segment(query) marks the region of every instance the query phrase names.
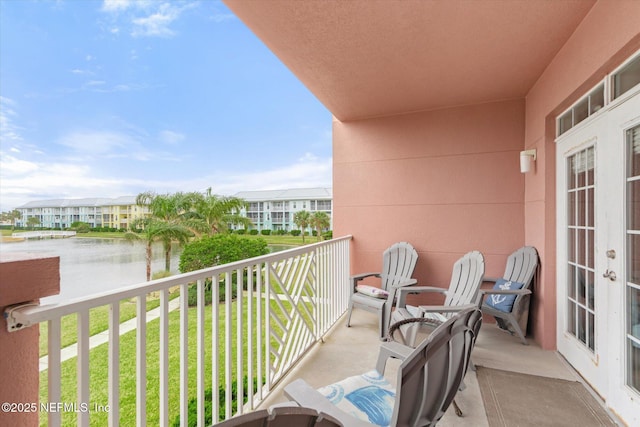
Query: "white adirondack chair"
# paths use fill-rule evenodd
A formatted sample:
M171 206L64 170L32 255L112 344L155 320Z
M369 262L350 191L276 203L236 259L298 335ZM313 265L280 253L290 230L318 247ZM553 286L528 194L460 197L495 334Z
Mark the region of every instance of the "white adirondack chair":
M360 308L372 312L378 313L379 319L379 330L381 338L385 337L389 325L391 309L396 298L397 290L403 287L415 284L416 280L411 278L417 262L418 256L417 252L412 245L406 242L399 242L386 249L383 254L383 266L381 272L358 274L350 277L351 295L348 311L347 327L349 327L353 308ZM370 286L363 286L359 282L368 277L376 277L380 279L380 288L374 288Z
M509 290L503 289L481 289L479 304L483 313L494 316L499 327L508 331L512 334L516 334L524 345L528 344L525 337L527 326L531 289L534 276L538 266L538 255L535 247L527 246L517 250L508 257L505 272L502 278L506 281L522 284L522 288ZM492 298L499 302L509 295L516 295L512 308L508 311L503 311L488 304L487 299ZM495 278L484 278L484 281L495 282L499 280Z
M415 317L425 317L440 322L445 321L457 312L460 306L472 304L477 304L477 298L484 274L485 268L483 255L478 251L471 251L454 263L449 289L431 286L413 286L409 288L400 289L395 312L393 310L391 324ZM428 293L442 293L445 297L443 305L430 306L422 305L417 307L406 304L407 294ZM414 323L408 323L400 327L401 335L407 345L414 346L420 324Z
M452 403L468 368L470 356L481 321L481 311L474 305L459 308L456 314L436 328L428 339L421 342L415 349L406 347L398 343L384 343L383 347L393 344L399 344L380 354L379 358L396 357L403 360L398 369L395 384L388 383L381 372L377 369L351 377L317 390L301 379L296 380L285 387L284 394L302 407L311 408L333 417L349 427L370 427L384 425L395 427L412 427L435 426ZM377 367L384 367L384 363L379 360Z

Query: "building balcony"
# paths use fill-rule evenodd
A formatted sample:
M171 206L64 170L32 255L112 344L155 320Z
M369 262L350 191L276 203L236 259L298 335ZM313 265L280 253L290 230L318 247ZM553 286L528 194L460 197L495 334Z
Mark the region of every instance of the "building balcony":
M221 420L285 401L281 388L295 378L303 378L316 387L374 368L378 352L377 320L372 314L355 309L350 329L345 327L345 315L350 293L348 284L351 236L346 237L136 285L54 305L37 305L37 298L55 293L59 280L56 258L2 259L2 285L0 308L4 313L0 334L1 348L12 348L1 364L0 402L14 404L16 411L0 412L0 425L171 425L176 419L210 426L210 419ZM489 368L580 382L579 378L555 351L544 351L534 343L524 347L513 337L500 331L489 323L482 330L472 357L479 370ZM461 419L448 412L440 425L494 425L484 402L475 371L468 372L465 389L456 397L465 414ZM557 425L570 425L574 414L562 399L542 414L527 413L527 395L518 398L522 405L515 409L538 424L555 415ZM107 307L109 322L105 331L95 331L94 309ZM47 357L38 356L38 325L46 325ZM77 334L70 339L63 337L70 314L77 326ZM135 316L123 322L124 304L135 304ZM221 304L206 304L206 287L211 284L212 299ZM159 295L159 303L152 310L149 302L152 295ZM190 286L195 294L195 306L188 306ZM391 361L386 375L392 378L395 364ZM612 422L592 397L604 420Z

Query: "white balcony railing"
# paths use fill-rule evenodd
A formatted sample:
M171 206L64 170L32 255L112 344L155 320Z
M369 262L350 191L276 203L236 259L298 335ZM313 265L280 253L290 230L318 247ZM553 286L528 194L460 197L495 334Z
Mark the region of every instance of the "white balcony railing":
M57 426L76 421L79 426L97 425L100 415L111 426L135 424L140 426L152 425L169 426L178 415L182 425L187 425L190 399L197 407L197 425L205 425L205 409L210 399L212 422L251 410L267 397L275 384L328 330L345 311L348 303L349 243L351 237L347 236L294 249L139 284L56 305L21 307L8 313L7 324L12 329L48 322L48 367L46 375L46 397L41 390L41 403L58 406L46 411L48 426ZM108 361L105 374L100 372L100 355L90 348L90 309L109 305L109 338L104 359ZM75 313L77 317L77 358L71 374L61 360L61 318ZM132 299L136 300L136 322L135 341L120 334L120 302ZM147 323L147 296L159 293L160 319ZM123 384L126 366L135 366L135 393ZM68 378L75 376L72 382L74 410L67 414ZM170 290L179 289L179 307L174 311L169 310ZM198 305L189 309L187 296L191 285L196 287ZM213 303L205 306L205 286L218 282L220 286L211 286ZM101 387L107 389L108 402L96 402ZM128 410L123 407L135 397L135 409ZM108 415L93 411L96 405L107 409ZM225 394L219 407L220 392ZM211 387L211 397L204 391Z

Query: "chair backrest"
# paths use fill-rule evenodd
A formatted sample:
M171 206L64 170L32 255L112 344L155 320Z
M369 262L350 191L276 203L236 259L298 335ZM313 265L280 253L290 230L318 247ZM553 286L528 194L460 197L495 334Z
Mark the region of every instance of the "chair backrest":
M525 284L521 289L529 289L532 285L534 276L538 266L538 254L536 249L530 245L517 250L508 257L503 279ZM512 313L517 313L521 310L522 302L529 299L530 295L519 295L514 302Z
M391 285L395 285L404 280L411 278L417 262L418 257L418 253L410 243L406 242L400 242L394 244L383 252L383 266L381 272L381 286L384 290L388 290Z
M405 359L398 369L396 395L393 417L391 426L420 426L435 425L445 413L459 388L468 368L471 353L481 324L482 316L480 310L475 306L468 306L442 324Z
M503 277L505 280L509 280L521 283L524 283L524 288L528 288L530 286L538 264L538 254L535 248L531 246L527 246L519 249L513 253L508 257L504 275Z
M452 272L450 285L445 300L444 305L449 306L457 306L471 304L476 300L484 274L485 268L483 255L478 251L473 251L466 254L455 263Z

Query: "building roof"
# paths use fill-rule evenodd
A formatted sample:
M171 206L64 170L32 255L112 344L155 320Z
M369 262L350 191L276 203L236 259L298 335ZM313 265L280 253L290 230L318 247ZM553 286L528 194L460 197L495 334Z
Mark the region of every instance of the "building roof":
M302 200L320 200L324 199L328 200L332 199L332 188L299 188L297 189L265 190L261 191L245 191L236 193L233 197L241 198L248 202L257 201Z
M55 199L32 201L17 207L17 209L40 208L52 208L75 207L93 207L119 205L131 205L135 204L136 196L123 196L116 198L91 198L69 199Z

